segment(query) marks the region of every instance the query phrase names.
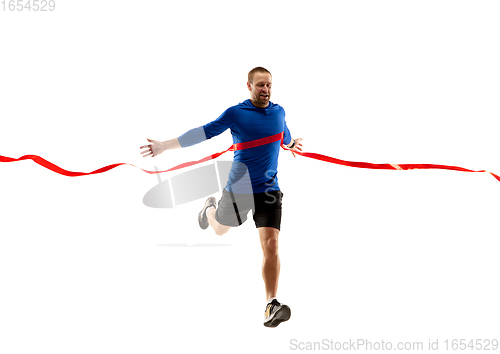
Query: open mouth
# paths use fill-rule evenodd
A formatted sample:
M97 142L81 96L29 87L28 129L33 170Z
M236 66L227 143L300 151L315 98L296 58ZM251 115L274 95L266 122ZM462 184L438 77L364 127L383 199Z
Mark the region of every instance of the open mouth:
M261 98L267 98L270 96L266 95L260 95Z

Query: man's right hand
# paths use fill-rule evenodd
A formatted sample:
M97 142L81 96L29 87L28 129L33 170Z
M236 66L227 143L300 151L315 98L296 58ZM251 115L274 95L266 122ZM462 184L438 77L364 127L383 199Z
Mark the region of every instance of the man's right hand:
M152 144L141 146L140 148L145 150L140 151L142 155L143 153L143 157L145 157L149 156L153 157L157 156L166 150L166 144L163 142L158 141L150 139L146 139Z
M145 157L149 156L153 157L157 156L166 150L173 149L182 148L177 137L173 139L169 140L163 142L150 139L146 139L152 144L142 146L139 148L144 149L141 153Z

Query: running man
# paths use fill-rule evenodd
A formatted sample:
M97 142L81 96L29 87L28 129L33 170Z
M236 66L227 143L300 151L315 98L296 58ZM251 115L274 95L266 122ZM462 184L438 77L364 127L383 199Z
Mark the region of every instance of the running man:
M252 209L254 222L259 233L263 256L262 274L265 285L267 303L264 318L264 326L275 327L290 318L291 314L290 308L276 299L280 269L280 260L278 252L278 239L280 230L283 194L278 186L277 169L279 152L281 143L287 146L295 157L294 151L302 151L301 138L292 139L285 120L285 112L282 107L271 102L272 75L266 68L256 67L249 72L247 86L250 93L250 99L229 108L215 120L203 126L192 129L177 138L162 142L149 139L150 145L141 146L143 157L159 155L166 150L191 146L221 134L229 128L232 134L234 144L249 142L283 133L283 140L235 151L233 162L227 184L218 203L214 197L208 198L198 216L198 221L202 230L211 226L217 235L223 235L232 227L237 227L246 221L248 212Z

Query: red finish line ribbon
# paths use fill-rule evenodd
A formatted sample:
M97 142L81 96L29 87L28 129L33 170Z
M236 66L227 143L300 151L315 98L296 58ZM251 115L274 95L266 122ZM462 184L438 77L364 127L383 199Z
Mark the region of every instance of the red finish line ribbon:
M39 156L35 155L26 155L16 159L0 155L0 162L11 162L25 160L32 160L38 164L52 171L65 176L73 177L103 173L122 165L129 165L138 168L147 173L152 174L174 171L180 169L214 159L218 157L224 153L231 150L232 146L227 150L219 153L213 154L197 161L186 162L164 171L153 171L145 170L134 165L126 163L119 163L106 166L91 172L79 172L69 171L62 168L46 160Z
M494 173L484 170L473 170L462 168L463 167L432 164L390 164L386 163L382 164L376 164L364 162L358 162L346 161L338 159L328 156L320 154L306 152L294 151L294 153L306 157L326 162L347 166L359 168L374 169L401 170L424 169L435 169L452 170L466 172L482 172L489 173L499 181L500 181L500 177ZM283 150L291 150L287 148L282 145Z
M16 159L0 155L0 162L12 162L24 160L32 160L36 163L52 171L62 175L73 177L103 173L122 165L129 165L138 168L147 173L152 174L174 171L208 161L215 159L226 152L247 149L267 144L281 140L281 145L283 142L283 132L278 134L264 138L248 142L234 144L225 151L213 154L199 160L184 163L163 171L148 171L131 164L125 163L119 163L106 166L91 172L76 172L66 170L36 155L26 155ZM466 172L482 172L489 173L500 182L500 177L494 173L484 170L477 171L454 166L430 164L391 164L387 163L381 164L376 164L364 162L355 162L342 160L321 154L305 152L294 151L296 154L321 161L347 166L359 168L395 170L428 169L435 169L452 170ZM285 150L291 150L282 145L280 146Z

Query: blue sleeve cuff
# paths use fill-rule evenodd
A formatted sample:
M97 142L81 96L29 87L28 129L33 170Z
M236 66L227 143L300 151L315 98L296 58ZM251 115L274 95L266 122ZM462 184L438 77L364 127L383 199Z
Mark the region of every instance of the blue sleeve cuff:
M200 126L200 127L192 129L188 131L182 135L178 137L178 140L182 148L191 146L197 144L206 140L206 138L204 130L202 126Z

